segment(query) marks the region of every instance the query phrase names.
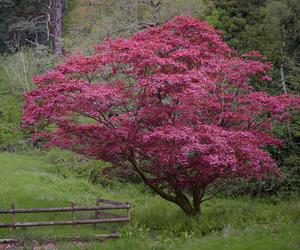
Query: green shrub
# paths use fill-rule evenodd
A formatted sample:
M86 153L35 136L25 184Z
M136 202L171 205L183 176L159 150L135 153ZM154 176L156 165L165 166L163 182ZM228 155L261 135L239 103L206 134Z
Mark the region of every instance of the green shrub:
M48 163L52 164L52 168L47 170L51 172L63 177L73 176L86 179L90 182L95 184L99 184L103 186L107 186L111 184L112 180L103 174L104 169L110 166L110 164L102 161L96 160L91 160L76 154L68 150L64 150L57 148L52 148L42 153L43 159Z

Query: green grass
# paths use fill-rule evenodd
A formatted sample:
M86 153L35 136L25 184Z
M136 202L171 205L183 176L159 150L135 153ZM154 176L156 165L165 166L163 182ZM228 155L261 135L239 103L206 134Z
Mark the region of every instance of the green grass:
M203 213L199 221L187 217L175 206L163 200L147 190L143 186L116 182L106 188L90 184L85 180L71 177L65 178L57 176L50 171L54 166L45 162L42 158L35 156L28 156L4 153L0 153L0 208L8 208L14 202L18 208L41 207L49 207L66 206L72 202L83 205L93 205L98 196L109 199L131 202L132 206L132 226L129 231L126 226L121 227L121 240L110 240L104 243L93 243L86 245L85 249L132 249L240 249L300 249L300 200L283 201L275 197L264 199L241 198L237 199L217 199L207 202L203 207ZM105 231L101 229L95 230L90 226L78 226L74 228L66 226L24 229L17 229L17 236L24 239L56 237L54 236L91 235ZM41 220L55 220L70 219L70 214L66 213L50 214L18 215L18 220L28 221ZM11 230L0 230L0 238L11 237ZM60 249L77 249L74 245L62 242ZM0 222L11 222L11 216L0 216ZM77 217L84 218L92 214L79 213ZM84 249L81 245L79 249Z
M114 242L111 241L106 243L101 246L102 250L119 249L170 249L193 250L213 250L217 249L228 250L233 250L237 249L242 250L284 250L299 249L300 245L299 238L300 231L298 226L294 225L290 226L282 225L276 225L272 226L255 226L242 230L238 230L230 229L215 233L212 233L212 235L199 238L194 237L180 238L176 238L165 235L166 236L158 238L142 237L137 237L129 239L124 239ZM85 249L99 249L97 243L87 245ZM75 247L71 248L71 245L64 245L61 249L83 249L82 247L78 248Z

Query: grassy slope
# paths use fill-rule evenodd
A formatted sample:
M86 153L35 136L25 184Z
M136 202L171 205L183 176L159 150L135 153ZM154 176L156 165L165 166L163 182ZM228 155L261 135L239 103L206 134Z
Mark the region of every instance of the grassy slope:
M129 232L125 226L122 230L122 239L115 241L109 241L101 244L101 249L217 249L300 249L300 201L285 202L275 199L261 200L239 199L235 200L215 199L205 205L200 222L186 218L176 207L146 191L140 186L116 183L112 187L104 188L92 185L82 179L62 178L49 173L50 165L34 157L0 153L0 208L9 207L12 202L16 202L17 207L47 207L68 205L71 201L82 204L93 204L97 196L124 201L129 201L133 206L133 226ZM42 237L61 235L84 235L97 233L89 226L81 226L74 229L67 227L38 228L25 230L19 229L18 236L23 238ZM28 221L36 219L61 219L70 218L69 214L60 214L50 215L45 214L32 217L28 215L19 218ZM0 230L0 238L10 237L10 230ZM93 243L86 248L90 249L99 249L99 243ZM61 249L76 249L76 247L66 244L62 244ZM0 221L9 221L10 217L2 216ZM79 217L84 217L84 214L78 214Z

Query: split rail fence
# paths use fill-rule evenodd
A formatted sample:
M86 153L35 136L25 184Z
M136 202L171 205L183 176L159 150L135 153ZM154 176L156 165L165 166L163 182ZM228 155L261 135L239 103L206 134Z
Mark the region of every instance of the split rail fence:
M17 228L48 226L77 225L83 225L90 224L95 226L99 223L111 223L126 222L130 225L131 218L130 211L131 206L127 203L125 204L120 202L98 198L96 202L96 206L76 206L72 202L70 207L43 208L31 208L25 209L17 208L13 203L10 209L0 209L0 214L12 214L12 219L11 223L0 223L0 229L8 228L12 228L14 231L14 237ZM71 212L71 219L62 221L48 221L26 222L17 222L17 214L50 213L54 213L57 212ZM76 212L81 211L95 211L95 218L89 219L76 219ZM110 234L103 234L94 236L96 239L111 238L118 238L118 233L112 233ZM107 210L127 210L126 215L123 215L107 212ZM8 240L2 240L5 241L10 241Z

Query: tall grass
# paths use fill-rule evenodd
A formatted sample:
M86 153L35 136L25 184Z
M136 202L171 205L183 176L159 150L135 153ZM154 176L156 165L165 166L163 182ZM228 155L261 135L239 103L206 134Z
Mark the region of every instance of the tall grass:
M16 51L16 53L2 57L2 61L1 66L5 72L4 76L4 81L8 86L13 94L20 95L24 92L29 91L34 88L32 81L33 76L42 73L47 69L53 67L55 62L55 57L49 53L48 48L44 46L40 46L33 48L21 48Z

